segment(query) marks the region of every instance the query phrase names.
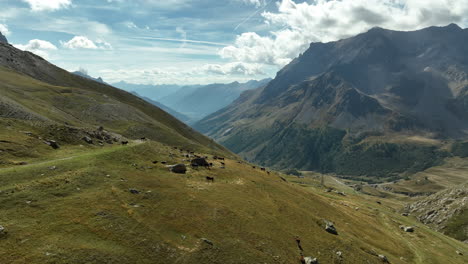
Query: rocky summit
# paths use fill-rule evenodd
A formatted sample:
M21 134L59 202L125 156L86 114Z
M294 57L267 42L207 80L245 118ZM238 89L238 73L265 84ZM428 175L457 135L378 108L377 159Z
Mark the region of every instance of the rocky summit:
M0 43L8 44L8 41L6 37L0 32Z
M280 169L293 168L358 176L395 177L401 173L419 171L438 164L444 156L450 155L451 143L458 144L468 139L468 93L468 49L465 44L468 40L468 30L453 24L445 27L431 27L416 31L405 32L374 28L366 32L350 38L328 43L312 43L308 50L278 72L276 77L264 87L246 92L230 106L207 117L195 125L198 130L214 138L227 147L249 160Z

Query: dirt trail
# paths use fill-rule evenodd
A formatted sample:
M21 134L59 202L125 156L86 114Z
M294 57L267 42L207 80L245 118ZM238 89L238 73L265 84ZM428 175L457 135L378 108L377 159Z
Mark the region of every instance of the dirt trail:
M20 169L49 164L52 165L55 163L62 161L75 159L78 158L88 156L95 155L106 152L111 152L119 150L123 148L129 147L133 147L144 143L144 141L139 140L135 140L130 144L126 146L122 146L107 148L100 149L96 151L92 151L83 153L79 155L75 155L67 157L49 160L18 166L2 168L0 168L0 173L3 172L16 169Z

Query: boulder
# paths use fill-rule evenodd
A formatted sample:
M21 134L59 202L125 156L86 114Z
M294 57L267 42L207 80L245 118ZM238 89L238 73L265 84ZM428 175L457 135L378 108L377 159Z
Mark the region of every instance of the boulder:
M205 238L201 238L202 241L207 244L211 246L215 245L214 244L213 242Z
M209 165L209 164L206 160L205 158L196 158L192 160L191 163L192 164L197 164L199 166L208 167Z
M60 147L58 143L56 141L52 140L46 140L45 143L46 144L53 148L54 149L59 149Z
M405 232L414 232L414 227L410 226L400 226L400 230L401 229Z
M82 138L82 140L89 144L93 144L93 141L90 137L86 136Z
M386 256L384 255L378 255L379 259L384 263L389 263L389 262Z
M6 231L4 227L0 225L0 237L4 236L4 234L5 236L7 232Z
M175 173L181 174L185 174L187 170L186 165L184 164L178 164L173 166L172 165L171 171Z
M135 189L130 189L129 192L133 194L138 194L141 192Z
M306 264L317 264L319 263L317 259L318 258L306 257L304 259Z
M325 230L329 233L336 235L338 235L338 233L335 227L333 222L326 220L324 220L325 224Z

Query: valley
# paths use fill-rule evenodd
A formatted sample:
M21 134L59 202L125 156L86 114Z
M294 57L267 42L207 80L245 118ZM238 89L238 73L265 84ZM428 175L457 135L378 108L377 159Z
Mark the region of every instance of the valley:
M109 85L104 77L92 78L86 71L68 72L36 54L42 42L36 38L28 48L12 44L0 33L0 263L81 264L129 263L310 264L327 263L468 264L468 47L468 30L451 23L442 27L430 27L413 31L397 31L375 27L356 36L328 42L316 42L279 71L274 79L229 82L204 85L156 85L134 84L122 80ZM234 62L223 66L211 64L184 72L196 80L206 80L212 74L219 80L230 74L246 77L267 75L257 65ZM149 37L131 37L113 47L99 38L93 42L78 36L68 42L59 41L61 47L47 45L55 60L65 49L76 52L77 39L88 48L81 53L119 54L128 43L141 43ZM175 29L184 39L154 38L150 40L178 43L176 60L196 45L209 45L176 65L181 67L192 60L223 54L222 43L190 40L182 26ZM157 68L145 69L143 75L177 78L185 71L171 65L175 77ZM160 31L130 23L119 23L113 29ZM133 52L131 65L139 52L170 49L148 44ZM139 69L130 69L119 74L135 81ZM103 69L100 73L113 77L113 70ZM266 55L266 44L254 54ZM260 39L251 33L248 44ZM147 78L141 83L161 83ZM113 5L131 4L116 0Z

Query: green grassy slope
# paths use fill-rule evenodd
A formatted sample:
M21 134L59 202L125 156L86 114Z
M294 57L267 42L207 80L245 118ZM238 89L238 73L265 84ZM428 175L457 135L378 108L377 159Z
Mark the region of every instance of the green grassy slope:
M130 138L139 138L144 137L172 145L208 152L216 152L231 155L227 150L206 137L194 131L189 127L158 108L137 97L118 89L75 76L70 78L80 81L75 83L71 82L67 84L77 86L56 86L45 83L5 68L0 68L0 92L2 96L0 100L0 105L8 105L0 113L0 123L7 127L9 123L13 124L10 131L1 129L0 133L17 135L19 133L12 133L16 126L22 126L23 131L36 131L40 134L51 133L50 126L59 127L68 127L88 129L94 129L99 126L103 126L108 130Z
M234 160L226 160L226 169L221 169L217 160L213 169L189 170L186 175L173 174L163 165L153 165L151 160L166 161L170 164L183 162L183 154L168 146L153 142L148 142L127 146L110 146L86 152L58 150L59 158L35 164L0 169L2 184L0 188L0 223L9 233L0 239L0 263L277 263L298 263L299 252L293 237L297 235L301 237L304 254L317 257L321 263L381 263L376 254L385 254L392 263L466 263L466 256L458 256L455 251L468 252L467 245L430 230L412 219L400 216L390 203L377 204L375 198L351 192L346 196L326 192L314 182L299 184L283 181L277 173L268 174L247 164L241 164ZM337 236L324 232L323 219L332 220L339 231ZM404 233L399 228L400 224L417 226L415 233ZM205 176L215 177L215 183L206 182ZM130 193L130 189L139 190L139 194ZM341 259L335 254L340 250L343 254ZM204 242L202 238L208 239L213 245Z

